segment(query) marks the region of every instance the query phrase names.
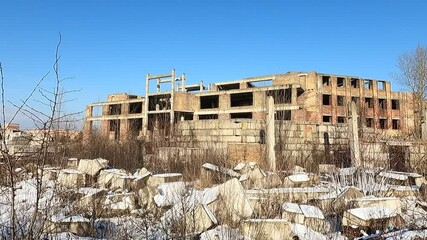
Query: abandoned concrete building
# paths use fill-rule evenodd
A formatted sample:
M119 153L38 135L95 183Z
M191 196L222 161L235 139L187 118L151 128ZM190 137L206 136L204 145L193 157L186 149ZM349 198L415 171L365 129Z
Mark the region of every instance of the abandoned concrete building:
M357 127L360 138L362 159L372 157L393 162L389 164L401 170L423 155L419 141L410 137L415 125L412 93L392 91L390 82L381 80L364 79L359 77L308 72L291 72L217 83L205 85L201 83L187 86L185 74L178 76L173 69L171 73L156 75L146 74L145 95L140 96L123 93L109 95L106 102L93 103L87 106L84 135L88 136L98 123L100 134L112 140L121 140L139 137L148 138L161 134L171 141L171 135L175 136L173 146L201 148L214 148L225 149L228 153L235 152L235 158L258 158L264 149L268 97L274 99L275 139L280 143L274 146L285 156L299 156L302 160L312 149L314 144L331 153L331 158L337 159L348 155L350 107L354 101L357 111ZM402 163L402 155L409 160Z

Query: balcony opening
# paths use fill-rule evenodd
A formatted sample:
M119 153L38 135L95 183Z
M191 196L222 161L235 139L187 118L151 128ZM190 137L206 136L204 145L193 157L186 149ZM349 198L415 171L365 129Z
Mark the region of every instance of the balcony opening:
M365 80L364 84L364 88L367 89L372 89L372 80Z
M113 105L109 105L109 115L120 115L121 113L121 104L111 104Z
M149 104L149 111L154 111L167 110L171 109L171 95L169 94L161 94L159 95L149 96L149 100L148 98Z
M324 87L329 86L331 85L331 81L330 78L331 80L330 76L322 76L322 84Z
M326 123L331 123L332 121L332 120L331 116L324 115L323 118L323 122Z
M252 119L252 112L246 112L242 113L231 113L230 116L231 119Z
M129 119L129 128L130 136L131 138L135 138L139 136L140 131L142 130L142 125L143 123L142 118L138 118L134 119Z
M392 119L392 129L393 129L397 130L400 129L400 123L398 119Z
M340 106L345 106L345 96L337 96L337 105Z
M199 115L199 120L207 120L214 119L218 119L218 114L205 114L203 115Z
M360 80L355 78L351 78L351 87L354 88L359 88L359 82Z
M117 120L110 120L109 123L109 128L110 132L114 132L114 137L113 135L114 140L119 140L120 138L120 120L116 119Z
M287 104L291 103L291 101L292 89L290 88L287 89L271 90L267 92L267 96L272 96L275 104Z
M251 106L253 105L253 93L251 92L247 92L249 93L245 93L231 94L230 97L230 106L232 107Z
M322 103L324 105L331 105L331 95L325 94L323 94Z
M392 102L392 109L395 110L399 110L400 106L399 104L399 100L396 100L395 99L391 100Z
M129 113L132 114L142 113L142 102L136 102L132 103L129 103Z
M340 123L345 123L346 122L346 118L343 116L338 116L337 118L337 122Z
M345 87L345 78L341 77L337 77L337 87Z
M387 103L386 99L378 99L378 101L380 109L387 109Z
M387 127L387 119L379 119L379 128L382 129L386 129Z
M201 96L200 99L200 109L211 109L218 108L219 106L219 96L217 95L213 95L215 96Z
M373 127L373 118L366 118L365 123L366 123L366 127L371 128Z
M365 106L369 108L373 108L373 99L371 98L365 98Z
M281 111L277 111L275 115L275 120L285 120L290 121L291 119L291 110L283 110Z
M377 85L378 90L385 90L385 81L379 81L378 80Z

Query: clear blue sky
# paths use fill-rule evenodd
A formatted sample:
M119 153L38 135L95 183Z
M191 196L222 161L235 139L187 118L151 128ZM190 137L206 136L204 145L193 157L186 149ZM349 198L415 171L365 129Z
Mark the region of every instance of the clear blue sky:
M417 0L385 1L310 1L236 0L210 1L206 0L136 1L67 1L63 0L41 1L1 0L0 5L0 60L3 65L7 91L7 99L16 103L25 98L37 80L52 69L55 48L60 31L62 35L60 77L73 77L65 83L66 90L82 89L68 98L77 98L64 107L69 112L83 111L87 104L98 101L104 101L108 93L125 92L143 95L145 73L155 74L169 72L174 67L179 75L185 71L189 83L223 81L290 71L314 71L358 76L377 79L392 80L391 73L396 72L395 62L398 55L413 49L419 44L427 45L427 1ZM21 117L17 120L25 127L31 127L31 123ZM394 82L393 89L398 90L404 89ZM52 73L48 80L54 79ZM31 104L38 104L32 99ZM47 81L45 87L50 87Z

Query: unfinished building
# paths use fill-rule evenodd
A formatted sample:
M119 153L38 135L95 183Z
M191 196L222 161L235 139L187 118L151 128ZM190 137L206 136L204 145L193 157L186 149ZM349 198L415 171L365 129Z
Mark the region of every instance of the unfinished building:
M158 75L146 75L145 96L130 95L125 93L109 95L106 102L93 103L87 106L84 135L88 136L94 129L97 121L101 134L112 140L125 140L139 137L149 139L153 136L163 136L167 140L174 136L174 144L178 146L225 149L229 153L235 151L237 155L259 149L258 154L249 153L235 158L257 157L261 154L265 140L265 123L267 112L267 99L271 96L274 100L274 118L277 123L275 127L276 142L275 149L286 157L297 155L301 157L311 151L313 144L331 154L330 159L341 158L346 155L349 142L348 123L350 117L349 106L354 102L357 107L359 136L369 149L360 149L363 154L368 154L380 159L390 159L390 153L396 152L409 158L420 157L420 148L419 142L411 138L415 125L412 93L392 91L390 82L350 76L326 74L314 72L291 72L258 77L245 78L240 80L214 83L206 86L201 83L187 86L185 74L178 76L173 69L171 73ZM389 163L392 165L399 164L401 169L411 164L409 160L405 163Z

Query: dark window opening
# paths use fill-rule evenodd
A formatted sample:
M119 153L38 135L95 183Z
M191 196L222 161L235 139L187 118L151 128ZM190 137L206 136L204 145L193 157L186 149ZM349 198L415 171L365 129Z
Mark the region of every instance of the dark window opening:
M214 119L218 119L218 114L205 114L203 115L199 115L199 120L205 120Z
M359 88L359 81L361 80L354 78L352 78L351 81L351 87L354 88Z
M373 99L371 98L365 98L365 105L369 108L373 108Z
M305 91L301 88L297 88L297 97L300 97L304 92Z
M331 116L328 116L324 115L323 118L323 122L326 123L330 123L331 121Z
M345 106L345 96L337 96L337 105L340 106Z
M170 110L168 109L171 109L171 104L170 100L171 96L170 94L160 94L162 95L149 96L149 111Z
M399 100L392 100L392 109L395 110L399 110L399 106L400 108L399 104Z
M337 79L337 87L345 87L345 78L339 77Z
M385 82L383 81L379 81L378 80L377 85L378 90L385 90Z
M359 97L353 97L352 96L351 101L357 104L359 104Z
M240 84L238 83L232 83L234 84L229 84L217 85L218 90L231 90L240 89Z
M142 113L142 102L136 102L132 103L129 103L129 113L131 114Z
M272 90L267 92L267 96L272 96L274 100L275 105L276 104L291 103L292 88L289 88L287 89Z
M291 110L285 110L281 111L277 111L275 115L275 120L285 120L290 121L291 119Z
M337 122L340 123L345 123L346 121L345 122L345 117L343 116L338 116L337 118Z
M237 119L241 118L248 119L252 119L252 112L245 112L243 113L231 113L230 116L231 119Z
M109 115L120 115L121 113L121 104L111 104L113 105L109 105Z
M392 129L393 129L397 130L400 129L400 123L398 119L392 119Z
M213 96L201 96L200 99L200 109L207 109L218 108L219 106L219 96L217 95Z
M132 138L137 137L142 129L142 125L143 123L142 118L139 118L135 119L129 119L129 129L130 135Z
M367 89L372 89L372 80L365 80L364 84L364 88Z
M387 109L387 103L386 99L378 99L379 103L378 101L380 109Z
M387 120L385 119L379 119L379 128L382 129L386 129L387 127Z
M373 127L373 118L366 118L366 122L365 120L366 124L366 127L371 128Z
M323 94L322 104L325 105L331 105L331 95Z
M330 86L331 85L330 80L330 76L322 76L322 82L323 86Z
M118 131L120 127L120 120L110 120L109 129L111 131Z
M253 93L251 92L247 93L230 94L230 103L231 107L250 106L254 105L253 104Z

